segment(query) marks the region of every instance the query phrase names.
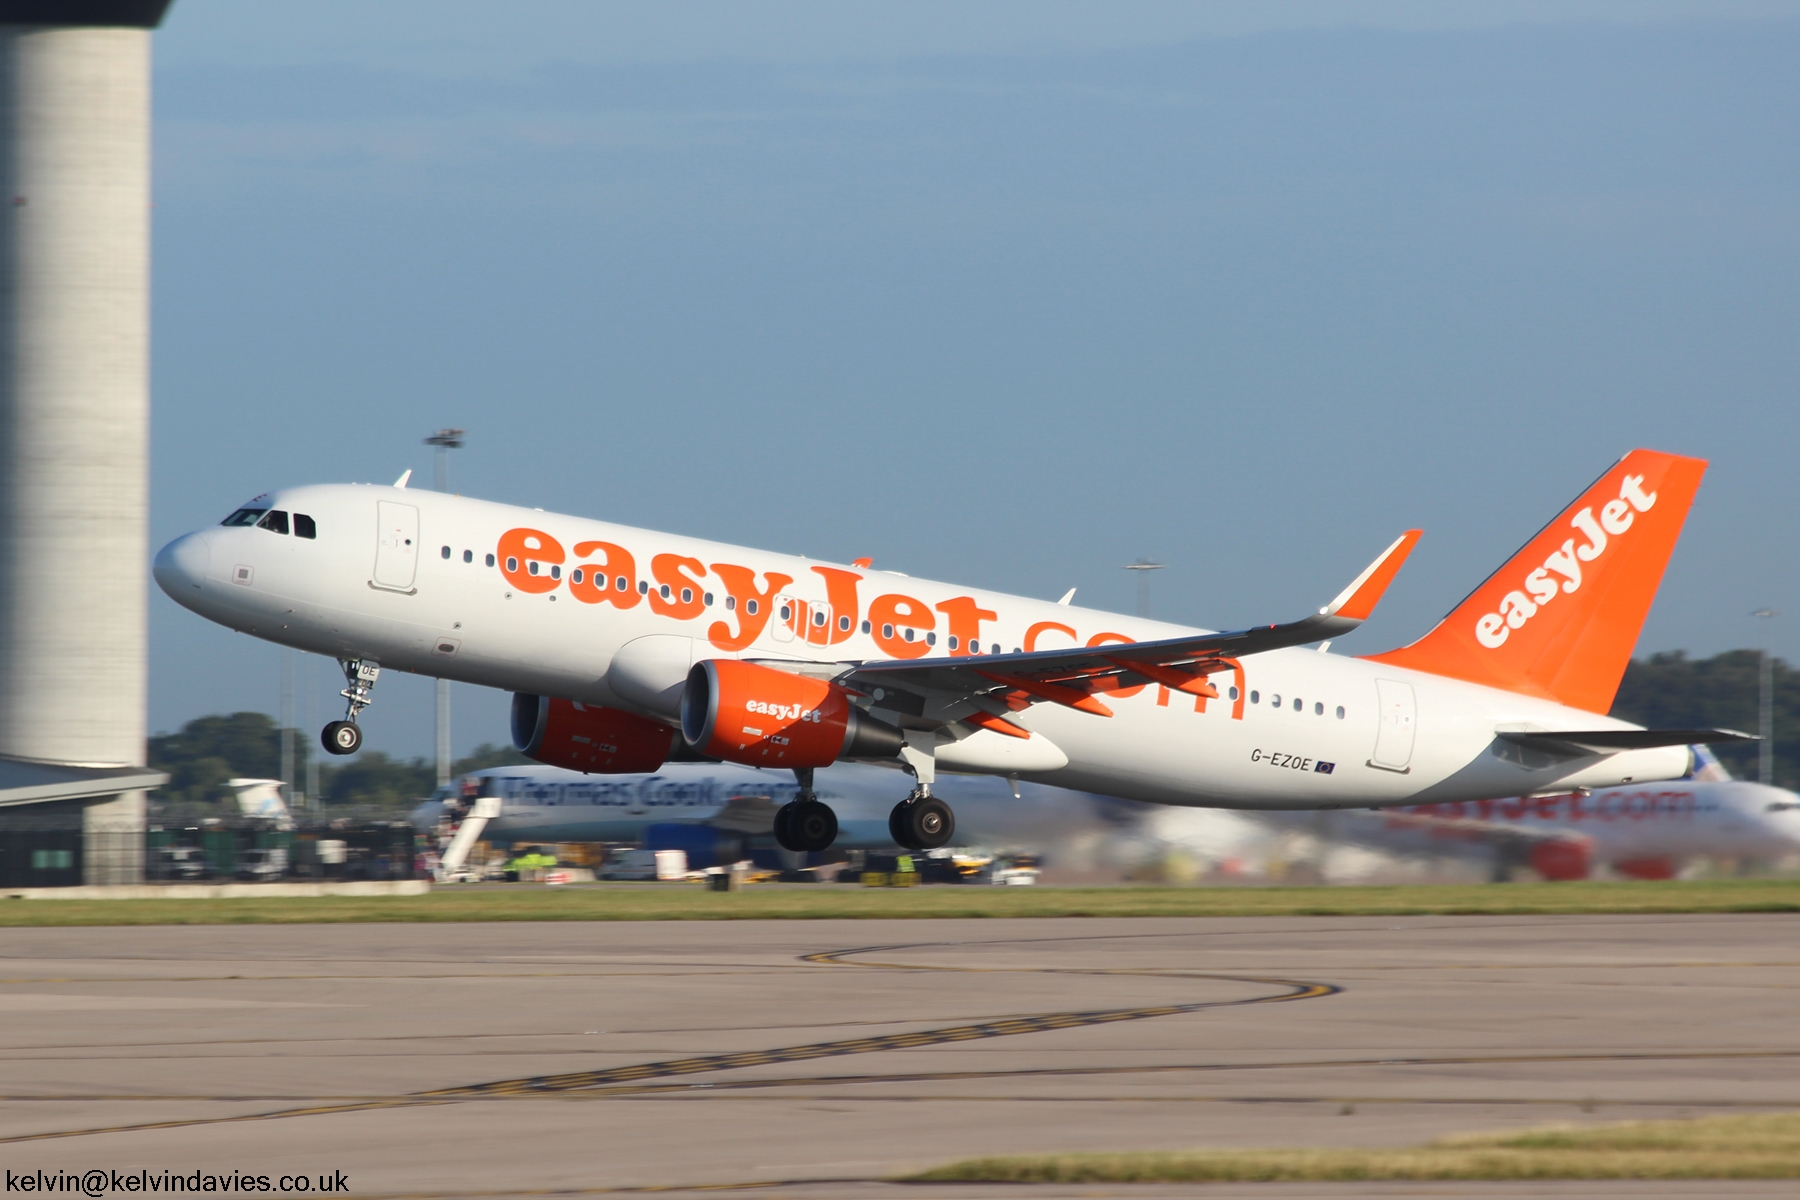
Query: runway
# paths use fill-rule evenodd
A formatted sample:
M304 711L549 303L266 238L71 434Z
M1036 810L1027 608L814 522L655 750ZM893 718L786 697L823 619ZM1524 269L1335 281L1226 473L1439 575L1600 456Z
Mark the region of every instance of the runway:
M347 1176L352 1195L472 1195L758 1186L757 1195L1178 1195L1185 1189L896 1186L881 1179L972 1155L1074 1150L1412 1144L1441 1134L1539 1124L1800 1108L1800 922L1788 916L849 921L168 927L0 932L0 1161L9 1171L127 1169ZM1455 1185L1454 1195L1788 1195L1786 1185ZM1208 1187L1208 1196L1408 1195L1395 1185Z

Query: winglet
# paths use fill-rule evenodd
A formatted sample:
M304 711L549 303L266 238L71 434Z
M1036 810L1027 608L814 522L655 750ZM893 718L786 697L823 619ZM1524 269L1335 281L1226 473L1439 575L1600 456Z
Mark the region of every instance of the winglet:
M1393 543L1326 607L1320 610L1320 615L1358 622L1365 620L1370 615L1421 536L1422 530L1414 529L1405 532Z
M403 489L407 487L412 471L409 467L392 485L397 488Z

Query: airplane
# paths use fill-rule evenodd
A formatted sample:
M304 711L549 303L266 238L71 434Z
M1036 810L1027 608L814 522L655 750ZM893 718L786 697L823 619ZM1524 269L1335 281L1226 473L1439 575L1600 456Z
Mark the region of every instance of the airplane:
M744 839L772 833L775 815L801 787L789 771L722 763L668 763L655 772L600 776L542 764L490 767L463 775L412 810L412 822L424 832L467 817L483 797L499 801L479 836L498 845L568 842L637 843L648 849L682 849L696 868L723 864L744 856ZM1021 782L1017 797L1006 782L991 777L944 776L936 790L961 813L960 830L966 842L1035 846L1055 841L1074 829L1103 825L1107 817L1094 808L1092 796ZM839 835L832 849L894 850L886 817L894 771L874 765L843 762L817 772L814 790L840 814Z
M1327 605L1297 621L1219 633L918 579L856 562L826 563L455 496L367 484L300 486L262 495L232 511L219 526L179 536L157 554L153 575L171 598L210 620L270 641L338 658L346 676L346 715L321 731L327 751L353 754L363 741L359 723L383 667L512 691L514 743L536 761L598 773L636 773L694 757L793 770L800 789L777 813L776 839L791 851L823 850L838 836L835 812L814 794L814 771L844 759L902 766L914 783L888 816L895 843L914 849L940 848L954 837L955 813L933 790L940 771L1003 776L1161 804L1281 809L1331 809L1477 800L1679 778L1691 743L1748 738L1730 731L1646 729L1605 716L1704 471L1705 461L1642 449L1626 454L1422 639L1383 654L1351 658L1328 649L1370 614L1421 534L1408 530Z
M1497 866L1501 871L1521 859L1548 879L1581 879L1601 865L1630 878L1653 880L1674 878L1684 864L1701 857L1767 861L1800 852L1800 797L1785 789L1734 779L1705 746L1694 746L1694 770L1678 781L1484 801L1452 801L1354 815L1382 824L1385 838L1341 828L1334 836L1377 843L1404 838L1443 842L1465 837L1498 848Z

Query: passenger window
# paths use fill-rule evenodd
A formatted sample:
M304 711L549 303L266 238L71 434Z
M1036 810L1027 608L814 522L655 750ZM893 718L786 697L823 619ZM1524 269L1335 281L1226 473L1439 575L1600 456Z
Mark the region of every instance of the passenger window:
M465 549L462 555L462 559L465 564L472 563L473 559L472 551Z
M1323 715L1324 707L1322 703L1315 702L1314 709L1315 715Z
M316 539L316 526L313 518L306 514L293 513L293 536L306 539Z
M1303 710L1303 701L1299 698L1295 698L1293 702L1293 707L1294 711L1299 712Z
M1271 705L1278 709L1281 707L1281 698L1279 694L1272 694L1271 699Z
M260 517L269 510L260 508L243 508L235 511L220 523L225 526L250 526L255 525Z
M852 627L852 619L848 616L839 616L838 621L838 627L841 632L849 633Z
M926 641L928 645L935 646L937 640L935 632L928 632L926 635Z
M871 631L871 622L865 619L861 624L861 632L868 635Z
M288 514L281 510L271 510L257 523L257 527L286 536L289 531Z
M494 554L490 553L485 556L486 567L493 568L496 564L496 559Z
M1260 703L1260 693L1256 690L1252 690L1249 694L1249 702L1252 704L1256 704Z
M1229 699L1236 701L1239 697L1239 689L1235 686L1229 687Z
M958 649L958 636L953 634L948 637L948 647L952 652Z
M441 558L448 561L451 557L452 551L450 546L445 545L441 547Z
M1346 714L1344 706L1337 706L1336 711L1336 717L1339 719L1344 719Z
M571 583L578 585L584 582L584 573L582 569L578 567L571 574Z

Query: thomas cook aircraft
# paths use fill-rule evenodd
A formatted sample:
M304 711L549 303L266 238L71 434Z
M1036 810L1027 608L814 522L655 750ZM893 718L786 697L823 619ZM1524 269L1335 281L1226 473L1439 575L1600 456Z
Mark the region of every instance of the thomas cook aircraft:
M792 851L823 850L837 837L836 814L813 794L812 772L842 759L900 766L914 781L888 821L897 844L927 850L951 841L955 814L932 789L939 771L1003 776L1167 805L1316 809L1445 803L1679 778L1688 766L1688 744L1746 737L1722 730L1646 730L1605 716L1706 467L1702 460L1638 449L1620 460L1422 639L1368 658L1329 653L1326 645L1366 620L1420 535L1407 531L1327 605L1293 622L1216 633L907 577L858 562L826 563L455 496L376 485L310 485L264 494L159 551L153 574L172 599L218 624L338 660L346 673L346 715L321 733L328 751L353 754L382 667L513 691L514 742L536 761L596 773L633 773L695 758L793 770L800 788L776 816L776 839Z

